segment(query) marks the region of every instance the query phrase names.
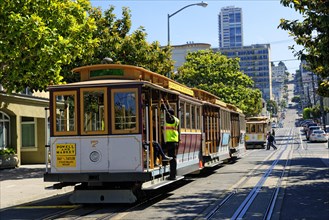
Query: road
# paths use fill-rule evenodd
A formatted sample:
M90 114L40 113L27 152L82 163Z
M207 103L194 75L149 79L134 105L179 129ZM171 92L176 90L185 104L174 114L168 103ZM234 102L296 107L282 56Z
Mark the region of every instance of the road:
M263 149L247 150L242 157L233 162L222 165L202 174L189 176L180 183L167 189L167 191L144 203L132 206L113 204L98 206L89 205L85 206L73 205L68 202L68 195L52 197L48 199L20 205L8 208L0 212L0 219L54 219L58 218L73 219L89 218L94 219L216 219L228 219L234 216L242 215L242 219L263 219L265 215L264 209L269 198L275 191L278 180L284 167L285 172L280 182L274 204L269 219L329 219L329 151L327 143L309 143L301 133L299 128L294 128L294 121L297 116L295 109L287 109L283 128L276 129L276 137L278 150L267 151ZM244 212L236 212L250 192L258 184L260 188L256 188L257 196ZM271 174L259 185L259 180L264 178L264 172L274 165L271 164L279 157L275 168L271 170ZM235 192L225 205L219 206L231 193Z
M12 206L6 207L0 211L0 219L126 219L270 219L280 220L291 219L329 219L329 149L327 143L309 143L301 132L301 128L294 127L295 120L298 116L296 109L288 109L283 124L283 128L276 128L276 138L278 150L268 150L262 149L248 150L236 160L228 162L200 174L188 176L183 180L156 193L150 194L150 198L142 203L131 205L114 204L96 205L73 205L69 203L68 198L70 194L70 190L64 192L60 195L51 194L47 197L44 193L39 198L35 195L19 201L28 202ZM22 190L25 185L32 184L31 181L36 181L40 186L43 177L39 173L35 180L30 179L19 179L20 186L13 185L12 190L17 186L17 191L25 195ZM288 90L293 92L293 86L288 85ZM2 176L8 171L1 171ZM289 98L293 97L290 91ZM7 199L2 197L2 202ZM5 185L3 181L1 189Z

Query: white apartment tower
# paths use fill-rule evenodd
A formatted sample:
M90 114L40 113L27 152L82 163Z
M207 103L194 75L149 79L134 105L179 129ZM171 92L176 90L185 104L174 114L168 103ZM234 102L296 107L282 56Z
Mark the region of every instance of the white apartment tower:
M218 21L219 29L219 48L230 48L239 47L243 46L243 33L242 26L243 28L242 15L242 10L243 9L232 6L227 6L229 7L225 7L221 8L221 11L218 16L219 22Z

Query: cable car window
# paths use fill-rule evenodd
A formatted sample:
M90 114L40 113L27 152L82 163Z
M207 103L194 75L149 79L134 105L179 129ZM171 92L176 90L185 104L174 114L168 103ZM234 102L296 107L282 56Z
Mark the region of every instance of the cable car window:
M200 112L200 107L196 107L196 121L197 119L196 123L196 127L197 129L201 129L201 125L200 127L201 122L199 121L201 121Z
M112 125L113 133L138 133L138 110L137 106L138 100L137 94L138 90L137 89L118 89L112 90Z
M255 128L255 124L252 124L251 127L251 132L256 132Z
M185 114L186 116L185 111L185 109L184 104L186 103L182 102L180 104L180 111L181 115L180 113L181 116L180 125L182 129L185 129Z
M196 129L196 124L195 120L196 120L195 114L196 114L195 110L195 106L191 106L191 127L192 129Z
M106 115L107 110L106 106L107 101L106 88L82 88L81 91L81 107L82 111L81 118L81 134L103 134L107 132L107 119Z
M76 91L66 91L64 92L54 92L53 97L53 113L54 111L53 118L54 122L55 122L53 127L55 136L56 135L72 135L77 134L77 120L76 116L77 114L77 107L76 109L77 104Z
M191 119L190 104L186 104L186 114L185 112L186 120L186 129L191 129L191 121L190 123Z

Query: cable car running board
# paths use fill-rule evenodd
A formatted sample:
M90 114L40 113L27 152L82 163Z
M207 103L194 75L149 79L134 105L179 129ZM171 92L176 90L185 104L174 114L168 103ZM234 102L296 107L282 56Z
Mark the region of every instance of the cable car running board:
M137 201L137 199L135 195L134 195L132 191L127 189L128 190L75 190L69 199L71 203L75 204L86 203L133 203Z
M174 180L169 180L165 177L164 179L160 178L159 179L155 179L152 181L147 182L142 185L142 190L154 190L162 187L177 181L184 179L184 176L176 176L176 179Z

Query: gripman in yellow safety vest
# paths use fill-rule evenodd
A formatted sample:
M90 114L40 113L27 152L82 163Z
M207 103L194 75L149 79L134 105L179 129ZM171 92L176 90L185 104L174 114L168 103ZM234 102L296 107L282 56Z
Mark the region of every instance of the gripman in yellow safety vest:
M167 115L166 117L165 132L166 130L165 137L165 142L179 142L179 131L178 133L179 120L178 118L174 116L174 111L172 110L168 110L168 111L170 115L169 117ZM171 115L172 118L170 118Z
M177 166L176 155L176 150L178 149L179 143L179 120L174 114L174 110L170 108L169 103L167 100L167 104L169 108L169 111L163 100L161 98L161 107L164 109L165 113L166 122L165 125L165 134L164 132L165 140L165 147L167 148L168 152L168 156L173 158L170 162L170 175L168 179L172 180L176 179L176 175L177 171L176 170Z

